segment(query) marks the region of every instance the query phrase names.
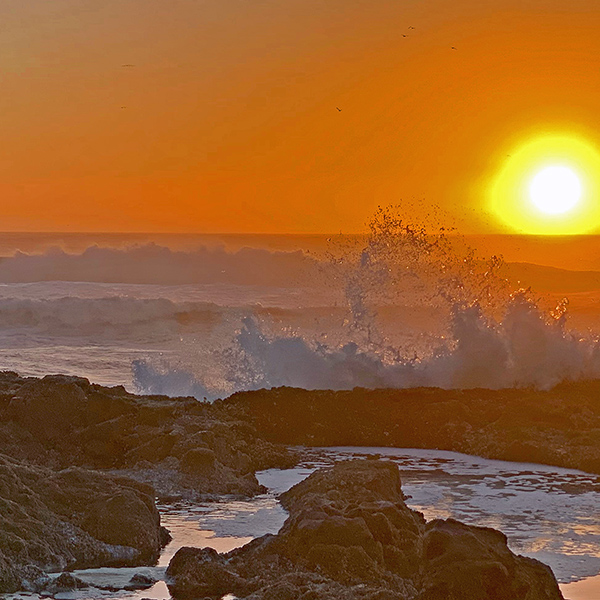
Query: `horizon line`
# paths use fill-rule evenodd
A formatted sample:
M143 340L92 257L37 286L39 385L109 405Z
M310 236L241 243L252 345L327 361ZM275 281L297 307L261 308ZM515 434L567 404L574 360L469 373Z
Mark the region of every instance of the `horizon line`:
M0 235L104 235L115 235L148 236L154 235L167 236L239 236L286 237L303 237L348 236L368 235L368 231L339 232L181 232L173 231L167 232L159 231L39 231L7 230L9 231L0 231ZM596 233L566 234L533 234L522 232L481 232L477 233L445 232L446 236L473 237L490 237L495 236L529 238L564 239L599 237L600 231Z

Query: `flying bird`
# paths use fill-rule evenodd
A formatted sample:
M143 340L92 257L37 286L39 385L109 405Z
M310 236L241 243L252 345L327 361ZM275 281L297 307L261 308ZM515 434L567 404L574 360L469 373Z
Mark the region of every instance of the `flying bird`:
M124 65L120 65L124 68L131 68L136 66L133 64L122 64Z
M343 110L338 107L335 108L340 112Z
M413 30L416 28L412 26L409 26L408 28L409 30Z
M457 50L457 48L453 46L452 47L451 49L453 50Z

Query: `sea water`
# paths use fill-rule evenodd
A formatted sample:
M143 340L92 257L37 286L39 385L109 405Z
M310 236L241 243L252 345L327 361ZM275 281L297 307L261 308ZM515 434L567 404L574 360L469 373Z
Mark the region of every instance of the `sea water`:
M600 347L594 334L571 329L564 301L552 312L532 291L514 291L498 273L498 263L475 260L439 238L420 237L391 231L382 233L351 250L323 251L324 240L308 249L269 247L270 238L253 239L254 247L218 246L215 241L172 236L157 242L134 237L100 236L100 244L86 246L84 237L66 237L61 247L48 247L55 238L20 241L27 252L15 250L0 260L0 368L37 376L56 372L84 376L99 384L122 385L132 391L213 399L239 390L286 385L310 389L325 388L436 386L446 388L534 386L548 387L566 378L600 377ZM600 310L587 305L585 313L600 316ZM9 244L0 234L0 248Z

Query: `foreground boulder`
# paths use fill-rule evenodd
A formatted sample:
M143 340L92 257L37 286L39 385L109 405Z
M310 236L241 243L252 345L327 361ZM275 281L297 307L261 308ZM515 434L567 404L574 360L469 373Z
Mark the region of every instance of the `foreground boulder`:
M282 503L290 514L279 534L264 536L229 554L221 555L210 549L183 548L174 556L167 570L170 591L175 598L221 598L228 593L251 600L557 600L563 599L551 570L540 562L513 554L508 548L504 534L492 529L468 526L453 520L436 520L426 523L421 513L409 509L404 502L398 468L389 462L355 460L339 463L332 468L319 470L281 496Z
M58 571L66 569L149 564L157 558L161 547L168 541L168 534L161 526L152 488L134 481L77 468L56 471L19 462L0 454L0 592L11 592L21 588L34 589L43 583L43 571Z

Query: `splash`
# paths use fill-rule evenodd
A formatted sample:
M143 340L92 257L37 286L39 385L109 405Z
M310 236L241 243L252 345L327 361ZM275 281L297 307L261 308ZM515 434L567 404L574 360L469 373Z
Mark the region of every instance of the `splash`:
M550 387L566 379L600 377L600 347L595 339L580 336L566 328L567 303L563 302L553 310L544 309L530 290L513 290L502 274L502 257L481 258L451 229L430 223L416 225L401 219L398 206L379 209L370 222L368 234L361 240L340 239L331 248L323 264L329 283L344 291L349 316L338 325L337 344L291 332L283 334L269 330L268 325L253 316L245 317L233 344L218 358L223 370L220 385L215 387L193 375L193 371L177 370L178 391L184 386L187 395L198 395L195 385L208 398L223 396L234 391L286 386L309 389L396 388L423 386L454 388ZM396 324L387 314L392 308L397 311L430 308L436 316L413 336L391 333ZM157 387L168 391L173 372L146 365L135 374L138 390L148 391Z

